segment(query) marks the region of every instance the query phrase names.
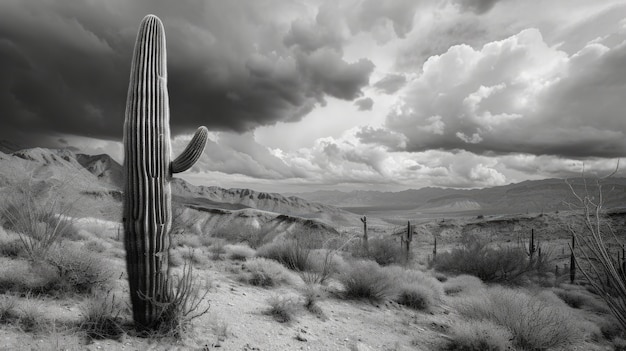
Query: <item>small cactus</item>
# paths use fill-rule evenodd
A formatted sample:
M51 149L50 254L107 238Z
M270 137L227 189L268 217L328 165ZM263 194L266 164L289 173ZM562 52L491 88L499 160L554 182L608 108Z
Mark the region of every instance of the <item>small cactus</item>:
M169 122L169 101L167 89L166 43L164 29L160 19L152 14L142 20L137 37L132 61L124 125L124 170L125 174L123 209L124 238L129 285L134 320L138 329L153 329L158 327L160 311L159 303L167 301L166 290L169 277L169 252L172 217L170 182L173 174L189 169L200 157L206 144L208 133L206 127L200 127L189 144L179 157L172 161Z
M369 253L368 235L367 226L367 219L365 215L364 217L360 218L360 219L363 224L363 248L365 252L365 253Z
M575 237L575 236L572 232L572 240L570 250L571 251L570 256L570 268L569 266L570 272L570 283L574 283L576 276L576 263L574 251L576 242Z

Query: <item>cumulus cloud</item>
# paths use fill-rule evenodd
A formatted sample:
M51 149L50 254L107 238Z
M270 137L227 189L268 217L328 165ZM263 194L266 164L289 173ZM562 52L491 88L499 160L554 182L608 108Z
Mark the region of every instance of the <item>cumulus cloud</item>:
M447 150L461 149L480 154L489 153L526 153L538 155L546 154L573 157L597 156L606 157L626 156L626 137L624 130L622 96L626 96L626 74L620 67L626 64L626 43L611 48L598 44L590 44L572 56L546 44L538 30L528 29L506 39L489 43L477 50L465 45L452 46L446 53L429 58L423 67L423 73L408 84L401 101L388 116L386 125L392 131L404 134L407 139L407 151L422 151L435 148ZM432 128L434 120L441 128Z
M5 129L50 131L109 138L121 138L130 60L138 25L144 14L152 12L162 17L168 38L169 89L173 131L177 133L193 129L201 124L217 130L231 130L242 132L281 121L298 121L318 104L323 104L327 96L348 100L359 98L375 66L368 60L345 61L341 52L341 40L333 41L331 31L313 38L306 37L306 23L299 25L296 19L309 16L305 6L274 0L248 2L244 4L218 1L171 3L142 0L133 2L113 1L105 3L84 1L68 2L23 1L11 0L0 4L0 108Z
M482 14L489 11L499 0L453 0L460 5L462 9L471 11L478 14Z
M355 101L355 103L354 103L357 107L359 111L371 111L374 104L374 102L371 98L367 97Z

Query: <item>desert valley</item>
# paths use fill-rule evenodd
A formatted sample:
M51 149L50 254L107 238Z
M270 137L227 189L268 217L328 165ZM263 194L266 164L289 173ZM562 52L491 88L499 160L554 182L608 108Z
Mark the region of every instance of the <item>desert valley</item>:
M468 338L478 338L478 345L519 349L606 350L622 347L618 325L581 273L570 283L570 225L583 225L571 190L564 180L529 181L500 187L472 190L429 188L393 193L367 192L317 192L285 195L248 190L192 185L181 179L173 180L174 222L171 237L170 267L176 276L191 267L201 298L197 310L207 310L189 323L179 337L140 337L132 333L121 226L121 191L122 167L107 155L89 156L68 150L42 148L11 150L5 147L0 155L0 188L8 206L17 202L40 206L27 211L64 210L68 227L47 250L49 257L36 265L20 239L25 236L7 216L12 210L5 205L1 235L0 314L2 343L6 349L77 349L317 350L466 350L453 346ZM472 250L472 242L484 241L493 250L527 250L531 231L547 262L526 271L530 259L524 255L500 267L511 279L495 271L481 279L443 261L455 250ZM620 239L626 226L626 178L611 178L602 181L607 215ZM504 319L477 318L474 314L489 313L489 308L505 309L504 313L520 313L517 330ZM370 287L349 288L360 275L376 279ZM408 262L402 240L406 240L407 222L411 223L412 238ZM370 252L362 252L364 216L367 222ZM551 316L535 316L524 321L525 310L545 309ZM550 336L524 335L527 329L550 328ZM574 191L585 191L582 179L571 179ZM488 303L486 293L504 306L471 305ZM508 299L527 301L527 305L506 306ZM586 179L588 192L597 191L594 179ZM293 257L285 261L284 250L295 250ZM410 299L401 293L408 288Z

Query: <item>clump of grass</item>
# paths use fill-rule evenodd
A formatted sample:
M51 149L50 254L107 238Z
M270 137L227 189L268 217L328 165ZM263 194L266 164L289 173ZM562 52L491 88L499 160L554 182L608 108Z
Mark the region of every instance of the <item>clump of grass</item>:
M395 301L410 308L418 310L427 310L439 302L444 294L442 284L434 277L426 273L412 269L408 269L397 266L390 266L382 268L385 274L393 283L393 296Z
M209 250L212 254L212 259L215 260L221 260L223 255L225 255L226 251L225 250L225 246L227 245L227 241L225 239L217 238L212 238Z
M339 275L339 280L344 287L344 297L348 299L368 299L374 301L380 301L392 296L394 286L392 281L376 262L370 261L354 261L346 270Z
M439 349L443 351L506 351L514 349L510 340L513 338L511 332L506 328L489 321L472 321L470 322L461 320L451 326L450 332L451 334L451 339L443 343Z
M88 294L98 289L107 290L108 286L111 282L113 272L109 270L105 259L93 253L86 252L77 247L66 245L50 251L46 259L41 268L46 270L46 266L53 268L54 275L50 274L53 278L37 292L51 295L58 294Z
M124 322L121 316L124 310L123 306L119 300L116 300L115 295L110 292L104 293L96 293L81 306L82 318L78 326L79 330L85 333L88 339L111 339L118 340L125 332L123 326Z
M233 260L241 261L245 261L255 256L256 255L256 251L246 244L235 244L233 245L225 245L224 249L229 258Z
M29 333L39 333L46 332L51 329L52 324L41 311L41 307L37 305L37 303L30 299L20 302L18 310L18 317L16 323L19 328L24 332Z
M70 205L64 204L57 199L46 199L37 187L30 183L17 185L13 193L6 196L6 205L0 208L0 218L5 228L18 234L20 244L29 257L33 259L39 259L46 256L52 246L64 237L73 237L77 235L70 213L72 209Z
M455 277L450 278L442 284L446 295L456 295L462 292L466 293L470 292L475 292L480 291L486 287L479 278L474 276L468 275L463 274Z
M202 307L208 293L208 284L200 284L194 274L192 265L186 261L181 275L170 277L167 283L166 294L163 300L157 301L150 297L142 296L147 300L149 300L159 307L160 312L157 320L157 324L149 327L152 337L169 337L178 339L182 338L189 329L193 320L205 314L209 311L210 305Z
M462 316L474 320L483 321L487 320L510 330L513 335L515 346L526 349L546 349L554 347L565 347L581 340L584 329L577 321L571 310L556 298L540 295L531 295L522 291L495 286L485 290L483 294L462 300L458 304L457 309Z
M309 269L309 257L311 250L301 239L292 239L288 240L267 243L257 249L257 256L275 260L291 270L298 271L305 271Z
M383 238L370 239L368 243L369 249L366 253L360 246L354 254L355 256L373 260L380 265L383 266L394 264L399 264L405 262L406 258L406 252L394 241Z
M243 265L248 272L243 273L243 280L252 285L265 287L269 287L281 285L293 285L297 284L297 276L279 263L275 261L263 258L255 258L248 261Z
M190 262L196 265L200 266L204 265L208 263L208 259L207 258L202 251L203 250L198 250L189 248L188 250L183 249L182 256L182 260Z
M91 240L84 244L85 249L93 252L100 253L104 252L107 248L107 246L100 241L98 240Z
M340 271L341 267L345 267L346 263L343 261L342 257L333 250L325 249L313 249L309 255L307 265L307 270L300 272L302 279L308 284L326 284L330 278L334 276Z
M277 322L282 323L286 323L292 321L298 308L299 302L297 298L291 297L273 296L267 300L270 307L265 313L273 317Z
M326 316L323 311L321 307L319 306L318 302L322 297L322 293L320 290L318 285L308 285L303 289L302 293L304 300L304 308L321 319L326 319Z
M17 297L10 295L3 295L0 299L0 324L11 324L15 322L19 318L19 314L17 308Z
M20 240L15 238L14 239L4 238L0 240L0 256L11 257L11 258L24 257L28 255L24 248Z

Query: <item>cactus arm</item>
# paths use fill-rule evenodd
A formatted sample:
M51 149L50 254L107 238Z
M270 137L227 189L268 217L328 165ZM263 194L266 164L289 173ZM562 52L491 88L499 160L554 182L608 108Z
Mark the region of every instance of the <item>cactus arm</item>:
M208 131L206 127L203 126L198 128L191 141L184 150L171 164L171 173L178 173L186 171L194 165L202 154L206 145L208 138Z

